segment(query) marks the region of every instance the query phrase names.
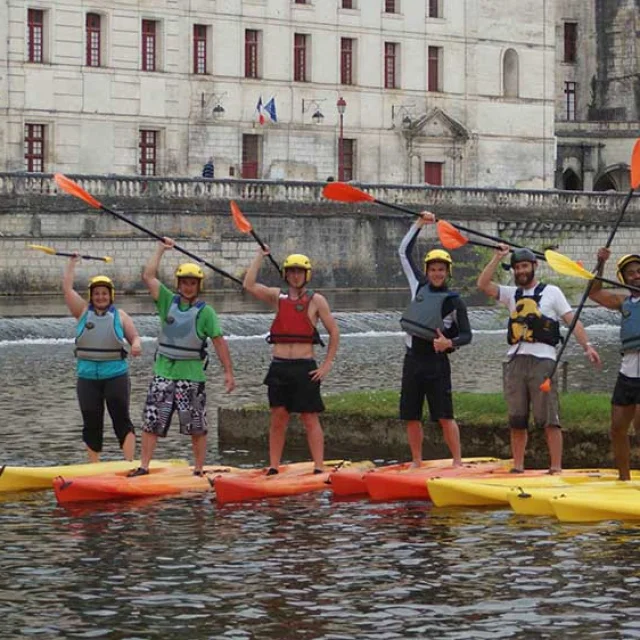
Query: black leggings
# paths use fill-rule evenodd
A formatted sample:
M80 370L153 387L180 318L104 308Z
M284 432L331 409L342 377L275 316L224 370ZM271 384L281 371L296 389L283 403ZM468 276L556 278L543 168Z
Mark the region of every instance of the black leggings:
M121 448L129 432L133 434L134 430L129 413L130 389L130 381L128 374L104 380L77 379L77 392L79 403L83 418L83 440L90 449L96 452L102 451L103 442L104 416L105 403L113 424L114 430Z

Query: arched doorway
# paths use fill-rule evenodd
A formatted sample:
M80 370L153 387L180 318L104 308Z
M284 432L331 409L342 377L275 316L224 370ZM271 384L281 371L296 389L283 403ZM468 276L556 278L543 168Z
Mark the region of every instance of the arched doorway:
M563 174L563 190L582 191L582 183L580 179L576 173L571 169L566 169Z
M617 164L606 168L598 175L594 181L594 191L607 191L611 190L620 191L626 191L630 185L629 165L625 164Z

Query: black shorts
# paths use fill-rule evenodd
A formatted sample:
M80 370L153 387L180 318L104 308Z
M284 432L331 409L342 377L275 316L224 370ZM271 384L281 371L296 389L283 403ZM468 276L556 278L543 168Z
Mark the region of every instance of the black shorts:
M407 421L422 420L424 401L426 396L429 409L431 421L435 422L441 419L454 419L453 406L450 363L446 354L432 354L425 356L417 356L408 351L404 358L400 404L400 419Z
M315 359L299 359L293 360L273 359L263 383L268 386L268 396L270 408L285 407L289 413L318 413L323 412L325 408L320 393L320 383L312 380L309 373L318 368Z
M613 393L611 404L618 406L640 405L640 378L632 378L619 373Z
M104 413L105 403L113 424L113 428L121 447L127 435L134 432L129 412L130 394L130 381L128 373L114 378L102 380L96 380L77 378L77 393L83 420L83 441L92 451L101 452L103 447Z

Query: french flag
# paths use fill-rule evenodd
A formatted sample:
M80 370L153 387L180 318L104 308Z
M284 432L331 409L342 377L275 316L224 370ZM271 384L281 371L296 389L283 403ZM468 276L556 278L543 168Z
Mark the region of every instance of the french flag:
M264 110L264 106L262 101L262 97L260 96L256 106L257 116L258 121L260 125L263 125L265 121Z

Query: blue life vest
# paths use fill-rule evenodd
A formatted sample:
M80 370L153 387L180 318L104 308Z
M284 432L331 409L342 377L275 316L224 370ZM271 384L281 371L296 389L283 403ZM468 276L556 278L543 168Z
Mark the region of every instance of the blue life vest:
M459 296L456 292L445 290L432 290L428 282L419 286L415 296L406 309L401 318L400 323L403 330L412 336L424 339L432 343L437 337L437 329L444 331L444 325L442 311L445 301L450 298Z
M180 296L176 295L173 299L166 318L162 324L161 332L159 336L157 353L173 360L203 360L207 357L206 340L199 337L196 330L198 314L207 304L203 301L199 301L192 305L186 310L181 310L179 306Z
M640 300L633 302L631 295L622 302L621 308L622 318L620 333L620 337L622 345L622 353L636 351L640 351Z

